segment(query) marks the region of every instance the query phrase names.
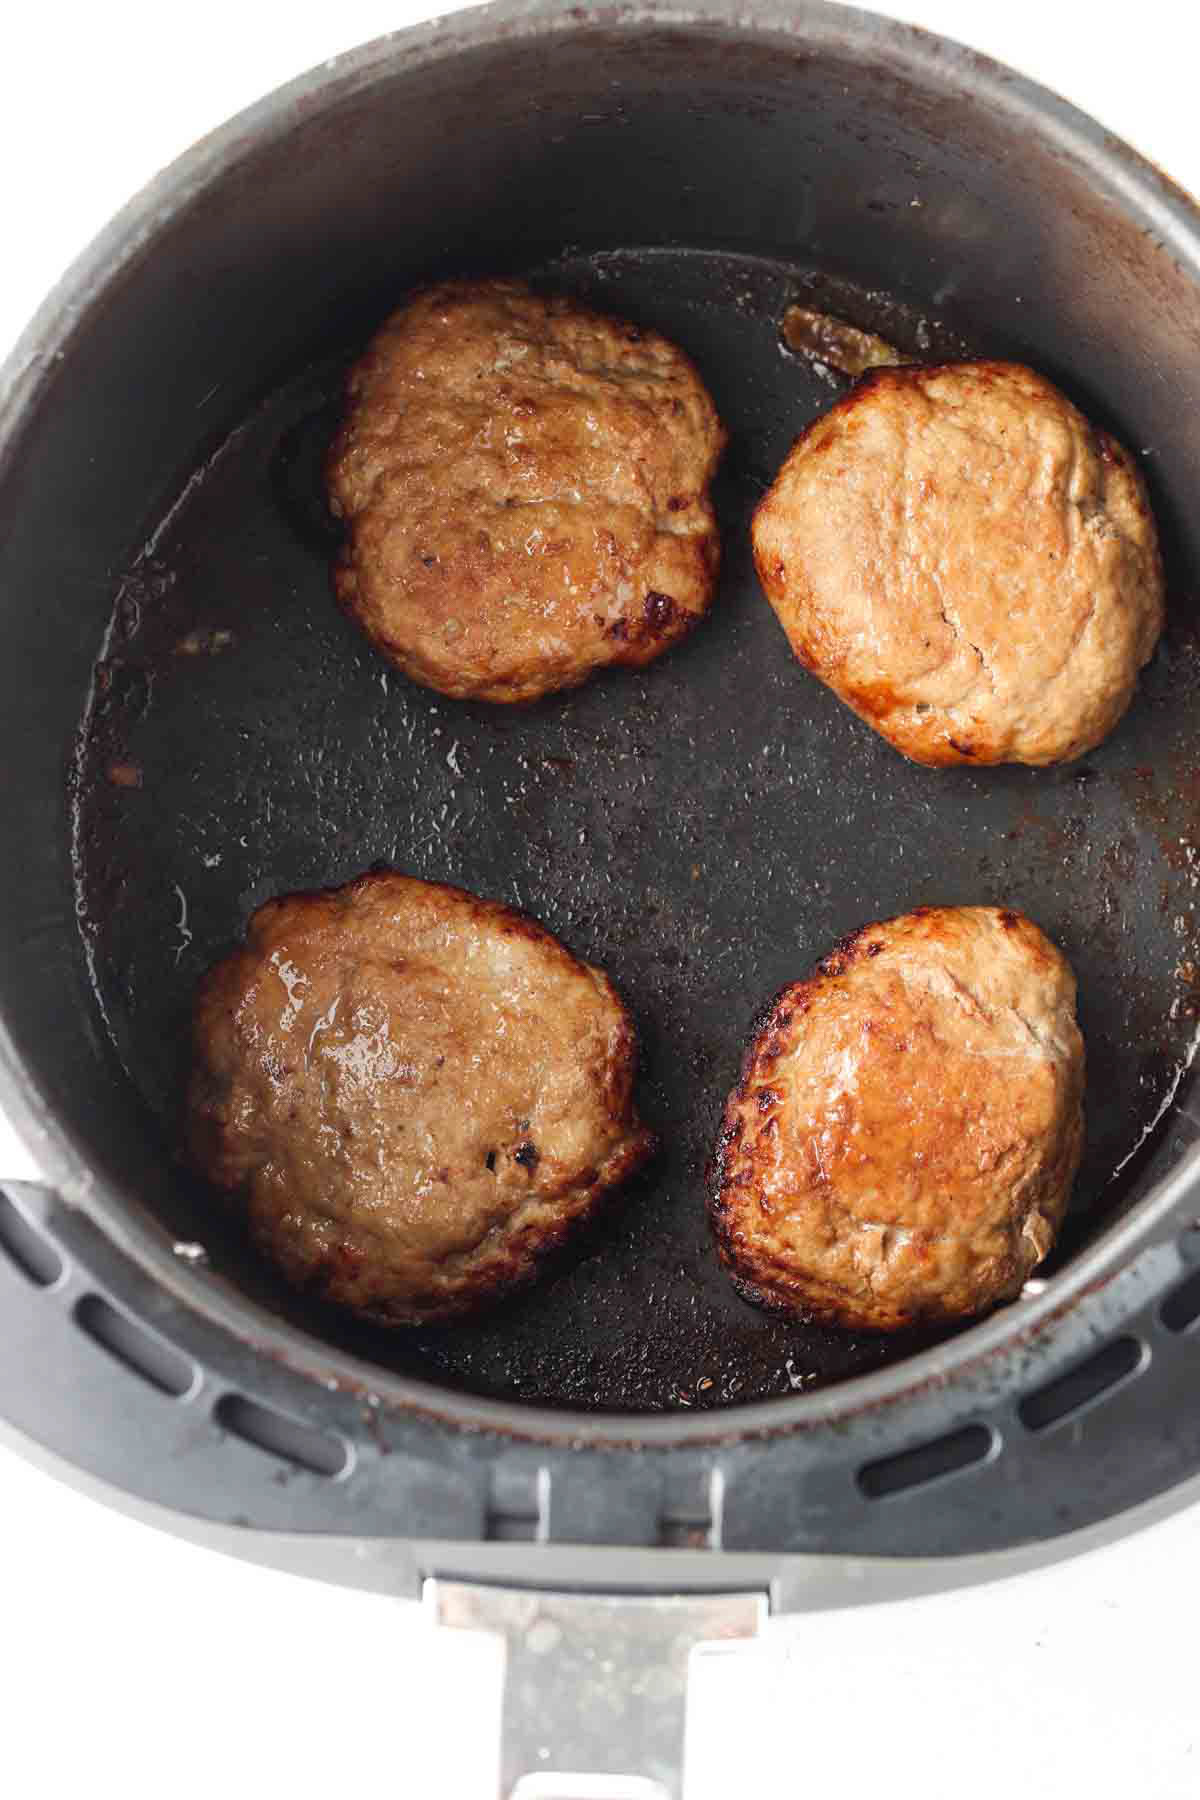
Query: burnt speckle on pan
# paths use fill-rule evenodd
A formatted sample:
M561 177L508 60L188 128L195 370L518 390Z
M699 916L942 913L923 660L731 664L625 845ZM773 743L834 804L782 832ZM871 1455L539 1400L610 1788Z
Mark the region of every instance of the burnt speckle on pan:
M660 249L578 257L525 273L667 334L697 360L732 438L714 491L725 545L720 588L709 620L665 662L511 711L453 702L408 683L370 650L333 604L327 566L338 528L325 511L318 475L344 368L358 346L295 377L240 426L114 585L113 619L80 743L75 846L80 918L99 1001L116 1049L167 1144L175 1142L192 993L200 973L237 940L253 907L279 892L342 882L381 863L524 907L616 981L642 1033L642 1107L664 1153L535 1287L475 1322L385 1335L283 1292L247 1249L227 1204L179 1171L186 1230L245 1291L369 1360L474 1392L583 1409L714 1408L842 1380L929 1342L798 1327L747 1306L720 1272L708 1235L704 1189L718 1121L757 1013L860 924L927 904L995 904L1025 911L1065 950L1077 973L1088 1057L1089 1143L1056 1264L1120 1209L1140 1145L1193 1053L1200 1000L1200 655L1188 593L1176 573L1172 621L1129 716L1082 766L926 771L899 758L796 663L753 577L748 518L798 431L832 402L827 377L780 344L780 320L796 301L876 333L910 356L1005 355L1012 345L962 340L941 321L844 280L746 256Z

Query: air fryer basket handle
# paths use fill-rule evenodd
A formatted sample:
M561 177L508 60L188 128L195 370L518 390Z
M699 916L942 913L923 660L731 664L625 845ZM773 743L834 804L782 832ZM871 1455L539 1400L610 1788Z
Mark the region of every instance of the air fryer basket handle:
M682 1800L684 1724L690 1655L700 1645L715 1647L757 1635L767 1615L767 1595L751 1592L669 1595L567 1592L429 1579L423 1588L426 1605L439 1625L495 1633L504 1640L505 1667L499 1800Z

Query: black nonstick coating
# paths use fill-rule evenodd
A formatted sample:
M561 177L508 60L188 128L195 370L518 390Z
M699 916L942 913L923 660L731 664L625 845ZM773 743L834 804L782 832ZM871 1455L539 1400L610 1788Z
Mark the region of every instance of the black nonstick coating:
M95 984L116 1050L167 1143L175 1141L191 998L198 975L237 940L251 911L269 895L341 882L380 862L522 906L616 980L642 1032L642 1109L663 1138L663 1156L537 1286L474 1324L391 1334L362 1328L280 1289L246 1247L230 1206L179 1172L186 1228L245 1288L373 1361L468 1390L553 1405L614 1410L718 1406L842 1379L912 1350L916 1337L853 1335L779 1323L738 1300L716 1264L705 1217L705 1174L717 1120L756 1010L858 924L927 903L1004 903L1027 911L1065 950L1078 974L1089 1083L1087 1151L1057 1261L1118 1212L1133 1165L1195 1044L1200 654L1182 598L1130 715L1100 751L1065 769L926 770L906 763L798 666L756 585L748 553L748 517L795 434L846 386L781 348L778 321L793 298L833 310L919 356L1005 355L1004 341L967 342L888 299L820 273L740 254L659 249L565 258L531 277L663 330L695 357L731 434L716 490L725 561L713 614L686 644L643 673L618 672L524 710L455 703L408 683L368 647L333 606L327 569L332 540L317 477L350 347L273 392L193 478L145 548L132 547L79 747L75 845L79 911ZM1073 396L1120 435L1098 392Z

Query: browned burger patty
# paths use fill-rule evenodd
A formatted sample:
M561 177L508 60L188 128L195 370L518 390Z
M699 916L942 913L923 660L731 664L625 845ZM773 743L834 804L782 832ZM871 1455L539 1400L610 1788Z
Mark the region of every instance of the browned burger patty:
M1038 765L1070 760L1095 747L1123 716L1163 625L1163 580L1154 524L1139 475L1128 452L1089 421L1045 379L1019 364L984 363L884 369L868 377L800 437L754 517L752 535L759 578L799 660L904 755L926 765L1015 761Z
M573 956L541 926L506 907L448 887L381 872L334 891L287 897L262 906L251 919L245 946L214 967L200 985L194 1020L194 1068L189 1095L188 1140L199 1167L221 1187L244 1190L254 1237L291 1280L386 1324L408 1324L462 1314L532 1276L538 1260L646 1159L654 1144L634 1108L635 1039L631 1021L609 979Z
M514 703L578 684L601 665L645 665L689 632L711 603L720 548L708 490L725 436L711 401L688 357L655 332L597 314L567 298L538 296L515 282L446 283L418 294L388 319L350 375L346 418L329 454L330 505L349 527L334 581L341 604L378 647L411 678L454 697Z
M1015 1295L1051 1246L1068 1201L1083 1142L1084 1047L1074 1017L1075 981L1065 958L1026 917L992 908L929 908L864 928L831 955L811 978L786 987L769 1008L727 1106L719 1143L712 1215L721 1257L745 1297L806 1317L848 1327L886 1329L971 1316Z

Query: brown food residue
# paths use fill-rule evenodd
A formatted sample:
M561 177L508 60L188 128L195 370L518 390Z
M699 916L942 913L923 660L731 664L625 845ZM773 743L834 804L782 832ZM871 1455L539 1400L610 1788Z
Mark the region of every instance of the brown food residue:
M905 364L914 361L873 333L861 330L835 317L798 304L794 304L786 310L781 327L782 339L787 348L796 353L817 360L849 377L856 378L873 368Z

